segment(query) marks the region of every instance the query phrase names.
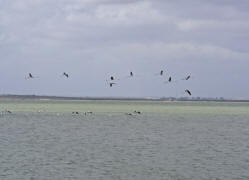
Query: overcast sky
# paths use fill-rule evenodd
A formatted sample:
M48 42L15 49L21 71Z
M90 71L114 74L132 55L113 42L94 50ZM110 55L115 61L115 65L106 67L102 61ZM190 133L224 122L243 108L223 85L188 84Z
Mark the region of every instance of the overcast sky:
M210 97L243 98L249 99L249 0L243 0L111 0L0 0L0 94L25 94L71 96L111 96L138 97L185 96L184 89L192 90L193 96ZM111 89L105 81L112 75L122 79ZM29 72L40 78L25 80ZM163 83L170 75L175 83L169 84ZM179 80L190 74L194 77L188 81ZM68 79L60 77L64 71L70 74ZM123 78L129 75L130 70L134 72L134 78ZM162 69L166 74L162 77L157 75Z

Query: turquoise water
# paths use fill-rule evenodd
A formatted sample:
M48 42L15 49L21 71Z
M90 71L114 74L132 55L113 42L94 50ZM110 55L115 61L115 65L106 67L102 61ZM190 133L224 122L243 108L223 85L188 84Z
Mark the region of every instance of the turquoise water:
M249 103L188 102L120 101L56 101L52 100L9 101L0 101L0 108L3 112L6 108L13 113L2 112L0 116L0 179L42 179L107 179L122 179L127 180L156 179L249 179ZM87 111L93 111L92 115L83 115ZM141 114L133 114L134 110L141 111ZM72 114L73 111L79 111L79 115ZM132 116L125 113L132 113Z
M192 114L208 114L212 115L217 114L240 114L248 114L249 107L249 103L241 102L232 102L234 103L226 102L176 102L160 101L162 102L154 101L107 101L100 101L96 100L94 101L90 100L80 101L46 100L27 100L23 101L17 100L16 101L2 100L0 103L0 110L9 109L16 112L40 112L38 111L51 112L66 113L74 111L84 112L89 110L98 113L106 113L104 112L119 113L133 111L134 109L140 110L147 113L174 114L185 114L183 113Z

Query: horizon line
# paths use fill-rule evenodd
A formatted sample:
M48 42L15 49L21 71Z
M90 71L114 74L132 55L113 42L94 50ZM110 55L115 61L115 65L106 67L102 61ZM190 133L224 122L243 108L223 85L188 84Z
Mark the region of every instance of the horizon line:
M59 99L64 100L62 99L69 100L115 100L155 100L162 101L166 100L171 101L243 101L249 101L249 99L236 99L220 97L193 97L195 96L187 97L162 97L150 97L152 96L144 97L138 97L118 96L67 96L47 95L42 95L18 94L0 94L0 98L15 98L20 99L18 98L35 99L40 99L44 98L51 99Z

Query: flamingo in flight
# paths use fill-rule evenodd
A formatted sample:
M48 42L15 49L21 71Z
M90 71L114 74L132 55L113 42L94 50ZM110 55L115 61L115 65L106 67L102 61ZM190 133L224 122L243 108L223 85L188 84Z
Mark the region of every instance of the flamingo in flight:
M28 75L29 76L24 78L27 79L31 79L36 78L38 77L34 77L30 72Z
M114 84L117 84L112 82L108 84L110 85L108 86L113 87Z
M69 74L65 72L64 71L63 76L64 76L68 78L69 78Z
M184 91L189 95L191 96L192 95L190 91L187 89Z

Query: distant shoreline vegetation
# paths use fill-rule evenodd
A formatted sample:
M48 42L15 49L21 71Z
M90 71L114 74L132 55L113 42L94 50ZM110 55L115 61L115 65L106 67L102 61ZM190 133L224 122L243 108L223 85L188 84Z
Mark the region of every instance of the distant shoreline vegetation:
M114 100L137 101L208 101L227 102L249 102L249 100L245 99L246 100L227 99L221 97L213 98L192 97L177 97L179 98L171 97L163 97L159 98L147 97L140 98L126 97L76 97L56 96L51 96L33 95L0 95L0 100L45 100Z

